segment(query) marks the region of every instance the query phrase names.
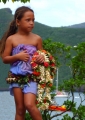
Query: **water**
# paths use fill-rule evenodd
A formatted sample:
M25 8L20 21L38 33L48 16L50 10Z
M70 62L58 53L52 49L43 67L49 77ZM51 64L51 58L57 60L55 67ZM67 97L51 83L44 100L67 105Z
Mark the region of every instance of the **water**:
M14 120L15 114L15 107L14 98L11 96L10 95L9 91L2 91L4 92L0 92L0 120ZM63 103L67 98L57 98L53 99L58 103L56 104L62 105ZM75 102L77 103L77 107L79 105L81 101L80 102L79 94L77 93L75 93ZM58 120L56 119L62 120L62 115L58 117L51 120ZM72 113L70 112L67 113L71 116L72 116ZM81 104L85 105L85 101ZM84 98L83 93L82 96L81 94L82 98ZM58 112L54 112L53 114L57 113ZM59 111L58 113L60 113Z
M9 91L7 92L8 91L4 92L0 92L0 120L14 120L15 112L15 108L14 99L11 95L10 97Z

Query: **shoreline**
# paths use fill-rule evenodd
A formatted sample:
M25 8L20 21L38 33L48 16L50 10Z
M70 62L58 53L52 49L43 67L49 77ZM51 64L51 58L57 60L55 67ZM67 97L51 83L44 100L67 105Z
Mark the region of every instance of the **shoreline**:
M9 88L0 88L0 91L9 91Z

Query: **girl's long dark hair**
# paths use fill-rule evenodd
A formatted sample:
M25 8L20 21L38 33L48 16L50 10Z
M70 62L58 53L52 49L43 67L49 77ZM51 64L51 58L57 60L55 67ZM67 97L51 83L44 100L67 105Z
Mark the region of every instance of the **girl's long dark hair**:
M5 44L8 37L11 35L15 34L17 31L16 19L21 20L21 19L23 16L25 12L30 11L34 13L34 12L31 8L24 6L20 7L15 11L14 19L10 24L8 29L3 36L0 41L0 57L3 53L5 48Z

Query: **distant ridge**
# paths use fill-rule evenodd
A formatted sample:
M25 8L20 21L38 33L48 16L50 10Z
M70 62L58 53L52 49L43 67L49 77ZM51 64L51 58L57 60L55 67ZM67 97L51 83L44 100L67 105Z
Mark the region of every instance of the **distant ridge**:
M5 19L3 15L5 14L6 16L5 17L9 16L8 17L7 20L12 21L11 20L13 19L12 10L9 8L4 8L0 9L0 21L2 21L3 17ZM83 23L75 24L67 26L59 27L53 27L46 25L42 23L40 23L36 21L35 23L37 23L41 25L42 26L48 27L51 28L64 28L62 27L69 28L85 28L85 22ZM4 22L4 21L3 20L3 22ZM7 21L7 22L8 22L9 21Z
M69 26L66 27L73 28L85 28L85 21L84 23L76 24Z
M12 10L9 8L4 8L0 9L0 11L4 11L3 10L12 14Z

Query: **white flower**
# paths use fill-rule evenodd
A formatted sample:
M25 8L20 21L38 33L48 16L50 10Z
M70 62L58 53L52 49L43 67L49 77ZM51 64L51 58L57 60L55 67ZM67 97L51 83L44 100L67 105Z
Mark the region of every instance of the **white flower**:
M49 103L41 103L43 104L39 107L41 110L45 110L49 108Z

